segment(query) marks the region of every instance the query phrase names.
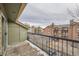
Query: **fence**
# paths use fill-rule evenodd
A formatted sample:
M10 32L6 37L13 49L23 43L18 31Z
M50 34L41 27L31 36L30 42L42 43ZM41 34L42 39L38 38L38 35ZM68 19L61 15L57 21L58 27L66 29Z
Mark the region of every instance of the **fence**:
M60 37L50 36L41 34L33 33L28 32L28 36L27 39L34 44L40 48L51 56L74 56L75 55L76 56L77 55L78 57L79 53L79 49L78 44L79 46L79 41L66 38Z

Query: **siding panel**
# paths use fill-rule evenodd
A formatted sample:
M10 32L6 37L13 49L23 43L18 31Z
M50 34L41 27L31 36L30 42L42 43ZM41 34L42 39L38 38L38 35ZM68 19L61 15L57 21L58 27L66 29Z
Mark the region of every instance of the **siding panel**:
M19 40L19 34L18 36L19 32L19 28L18 30L19 26L17 26L17 25L13 23L9 23L9 44L16 44Z
M15 24L16 23L9 22L9 45L10 45L16 44L23 41L26 40L27 36L27 30L19 25Z
M27 36L27 30L21 27L20 28L20 40L21 42L25 40L26 40Z

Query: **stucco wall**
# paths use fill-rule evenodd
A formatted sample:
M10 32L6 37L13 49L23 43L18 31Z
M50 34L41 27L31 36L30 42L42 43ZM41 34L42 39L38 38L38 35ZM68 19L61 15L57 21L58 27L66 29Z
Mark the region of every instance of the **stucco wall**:
M9 36L8 34L9 42L8 40L9 45L16 44L25 40L26 40L27 36L27 29L26 29L22 27L17 24L10 22L9 23L9 31L8 29L9 33Z
M2 18L0 14L0 50L2 46Z
M27 39L27 30L21 27L20 28L20 41L23 41Z

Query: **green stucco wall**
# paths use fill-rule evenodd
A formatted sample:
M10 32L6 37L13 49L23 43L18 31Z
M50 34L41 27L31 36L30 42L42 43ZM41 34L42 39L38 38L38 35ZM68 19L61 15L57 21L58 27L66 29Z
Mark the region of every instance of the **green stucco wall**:
M2 18L0 14L0 50L2 47Z
M21 27L20 28L20 41L23 41L27 39L27 33L26 29L25 29Z
M26 29L19 25L15 23L9 22L9 31L8 29L9 35L8 36L9 40L9 42L8 40L9 45L16 44L20 42L25 41L27 37L27 29Z

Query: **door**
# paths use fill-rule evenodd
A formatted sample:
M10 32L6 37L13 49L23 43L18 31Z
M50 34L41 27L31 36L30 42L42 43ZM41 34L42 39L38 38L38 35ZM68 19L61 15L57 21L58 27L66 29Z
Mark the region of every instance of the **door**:
M3 53L4 55L7 45L7 41L8 43L7 38L7 33L8 35L7 28L7 22L2 16L2 41Z

